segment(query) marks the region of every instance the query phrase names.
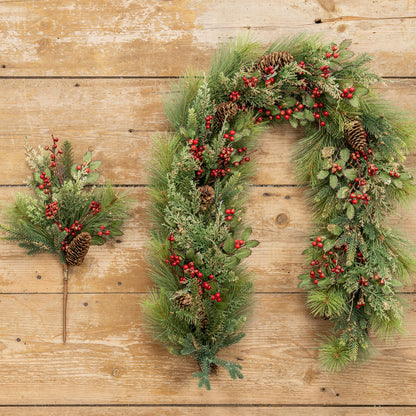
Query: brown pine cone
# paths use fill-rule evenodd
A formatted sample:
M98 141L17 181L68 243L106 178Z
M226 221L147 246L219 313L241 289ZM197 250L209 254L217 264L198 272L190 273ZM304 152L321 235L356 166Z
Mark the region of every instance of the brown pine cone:
M201 209L204 211L208 209L211 205L214 199L215 195L215 193L214 188L208 185L203 186L199 187L201 203Z
M192 297L190 293L186 293L184 294L177 294L177 296L175 298L180 308L185 308L192 305Z
M231 101L227 101L229 102L224 102L219 104L216 109L215 115L215 119L218 124L222 125L225 120L229 121L236 116L236 115L238 111L238 106L235 102Z
M269 73L267 70L270 66L274 69L278 69L289 64L293 61L293 56L289 52L283 51L277 51L279 52L274 52L270 54L261 56L257 63L257 68L263 75L267 75Z
M73 239L70 243L66 251L66 262L70 265L81 265L83 262L89 250L91 242L91 238L90 234L86 232L82 232Z
M359 120L355 120L348 124L345 124L344 129L344 135L346 142L350 145L353 150L357 151L361 151L365 149L368 145L368 141L367 134L362 124Z

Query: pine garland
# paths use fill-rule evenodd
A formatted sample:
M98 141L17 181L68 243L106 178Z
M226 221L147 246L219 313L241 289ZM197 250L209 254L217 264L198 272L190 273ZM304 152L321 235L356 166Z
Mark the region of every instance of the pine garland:
M66 140L60 149L58 146L59 138L52 136L51 144L37 150L28 145L25 146L28 165L34 171L28 182L33 194L23 193L18 194L14 203L7 212L7 224L0 226L0 230L6 234L3 238L18 242L20 247L25 248L29 255L45 252L54 253L63 264L64 275L63 332L63 342L66 343L66 303L68 291L68 266L81 265L91 245L101 245L110 239L123 234L120 227L127 214L130 203L125 194L117 194L110 184L105 187L91 187L99 178L99 173L95 171L100 167L102 161L92 161L92 155L89 151L84 154L81 164L74 164L72 144Z
M218 358L218 352L241 339L253 292L252 278L241 262L258 243L250 238L251 229L242 220L248 181L254 173L251 156L256 147L255 137L269 126L288 122L295 128L301 126L305 136L299 141L295 154L299 183L309 183L309 199L312 206L315 231L310 248L305 251L311 271L300 276L301 285L308 293L307 304L313 315L330 319L334 324L333 333L325 338L321 347L321 361L326 369L337 370L367 357L370 344L369 332L382 338L402 329L404 310L397 290L409 280L409 273L415 269L415 260L406 249L407 242L388 226L386 219L397 206L415 192L413 177L402 164L414 143L415 126L402 112L394 110L369 87L381 79L367 69L370 58L367 54L355 56L348 48L352 41L345 40L339 45L323 43L319 37L303 35L275 42L265 52L258 43L243 38L220 46L215 54L208 74L190 74L179 81L166 103L166 113L173 130L172 135L155 141L150 178L151 213L153 220L151 255L152 277L156 287L145 303L146 316L156 338L174 354L194 357L199 365L199 385L210 388L210 374L220 366L225 367L233 378L242 378L241 365ZM214 189L209 205L201 201L201 186Z

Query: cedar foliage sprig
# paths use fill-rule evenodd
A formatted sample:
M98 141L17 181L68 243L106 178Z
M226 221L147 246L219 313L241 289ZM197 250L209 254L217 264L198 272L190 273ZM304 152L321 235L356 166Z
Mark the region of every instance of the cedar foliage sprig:
M102 161L93 161L91 152L86 152L81 163L74 164L72 144L66 140L58 150L59 139L52 136L51 144L37 150L29 145L25 146L27 161L33 172L28 182L33 193L19 193L14 203L8 210L6 218L6 224L0 226L5 235L5 239L16 241L31 255L43 252L56 254L62 263L66 263L66 251L72 240L83 231L92 235L91 244L96 245L102 245L109 239L122 235L120 228L122 222L127 216L127 211L130 205L125 193L116 193L114 188L109 184L104 187L90 186L98 180L100 174L96 171L100 166Z
M199 362L200 371L194 375L200 379L200 386L210 387L209 375L219 366L226 367L233 378L242 377L239 364L222 360L216 355L223 349L241 339L253 291L250 275L241 263L257 242L248 240L251 231L242 220L247 185L254 172L251 156L256 147L256 137L270 125L288 122L295 128L302 127L305 134L296 148L295 159L299 181L310 185L309 194L316 231L312 247L305 252L313 270L301 276L300 286L308 290L307 303L313 315L329 318L334 324L334 332L324 339L321 351L322 364L329 370L337 370L368 356L370 346L369 331L383 337L401 329L404 315L403 306L397 292L415 266L414 258L406 249L407 242L386 224L386 217L415 191L413 177L401 164L414 143L415 127L402 112L396 112L375 94L370 85L380 79L368 69L370 58L367 54L355 56L348 48L352 41L346 40L339 45L326 44L317 36L300 36L275 42L264 53L258 43L242 38L220 46L214 56L208 74L188 74L179 81L166 103L166 113L174 131L173 137L161 138L156 142L150 170L150 189L153 220L151 255L153 279L156 287L145 303L146 316L156 338L174 354L191 356ZM239 111L224 120L214 116L218 104L236 102ZM209 185L215 190L215 197L208 209L201 207L199 187ZM283 66L267 66L267 55L281 51L292 54ZM361 123L360 137L348 142L345 137L353 121ZM351 148L349 143L361 143L362 150ZM261 71L256 68L261 57Z

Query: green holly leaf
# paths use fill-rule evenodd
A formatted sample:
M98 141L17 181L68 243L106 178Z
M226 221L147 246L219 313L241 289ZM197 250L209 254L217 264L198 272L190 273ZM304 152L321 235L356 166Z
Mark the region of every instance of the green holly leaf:
M91 170L95 170L99 168L101 166L102 162L97 160L98 161L94 161L89 164L89 169Z
M322 170L317 174L317 179L322 180L328 177L329 173L328 171Z
M315 119L313 114L310 110L306 109L304 111L305 118L309 121L314 121Z
M85 180L86 185L87 184L90 184L95 183L98 179L100 175L98 172L92 172L88 174Z
M356 108L358 108L360 106L360 102L358 97L354 95L353 98L349 99L348 101L350 105Z
M291 117L289 120L289 123L293 126L291 127L297 128L298 126L298 121L296 119Z
M106 241L105 239L99 236L92 236L91 239L91 245L103 245Z
M336 236L340 235L342 232L342 228L339 226L335 224L328 224L327 228L330 233Z
M259 245L259 241L255 240L250 240L245 242L244 247L249 248L253 248Z
M293 117L297 118L296 119L302 120L306 117L305 116L304 112L298 111L296 113L296 111L292 113Z
M224 250L227 254L231 254L235 249L235 242L233 238L232 237L228 237L224 244Z
M338 48L340 51L343 50L347 49L352 43L352 39L344 39L340 44L339 46L338 44Z
M296 103L296 99L292 97L286 97L288 98L284 98L283 103L284 106L289 107L293 107Z
M308 94L307 93L305 97L305 102L306 106L307 106L312 108L314 105L314 101L310 95Z
M338 186L338 177L335 175L331 175L330 178L330 186L333 190L334 189Z
M228 261L228 265L230 268L234 268L236 266L240 263L240 259L236 258L238 257L233 256L231 257L229 257Z
M326 239L324 242L323 250L326 252L330 250L330 249L334 247L335 243L335 240L330 239Z
M298 288L308 287L311 286L312 282L310 277L308 274L308 281L307 279L303 280L298 284Z
M392 183L396 188L401 189L403 188L403 184L401 180L398 179L394 179L393 178Z
M336 58L343 61L348 59L354 56L354 52L347 50L343 50L339 52L339 58Z
M38 183L43 183L43 181L40 177L40 173L38 172L34 172L33 175L34 180Z
M350 155L351 153L349 149L347 148L345 148L340 151L340 157L344 162L348 162L349 158L350 160Z
M351 181L355 180L355 179L358 175L358 174L357 170L353 169L347 169L343 171L344 176Z
M118 229L112 229L111 227L110 232L111 232L110 236L122 236L123 234L123 232Z
M236 251L235 256L236 257L239 259L243 259L247 257L251 254L251 250L247 248L241 248Z
M241 236L241 239L245 241L246 240L249 238L252 232L252 229L250 228L246 228L243 232Z
M338 59L338 57L336 60L332 60L328 63L328 67L333 71L339 71L343 68L341 64L335 61Z
M354 218L355 210L353 205L352 204L348 204L346 212L348 219L352 220Z
M339 189L337 193L337 198L343 199L346 198L349 193L350 190L349 187L345 187L345 186Z
M88 151L84 154L83 159L83 161L88 163L89 162L91 161L92 157L92 153L89 151Z
M369 93L369 89L364 87L356 87L354 92L354 96L359 97L361 97L367 95Z

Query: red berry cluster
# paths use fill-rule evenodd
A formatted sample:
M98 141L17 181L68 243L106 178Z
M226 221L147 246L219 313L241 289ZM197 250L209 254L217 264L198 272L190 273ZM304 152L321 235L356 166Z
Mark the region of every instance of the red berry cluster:
M225 220L228 221L232 221L233 217L233 216L235 213L235 209L226 209L225 212L226 215Z
M234 135L237 133L233 130L232 130L230 131L229 132L224 134L224 138L230 140L230 141L234 141L235 139Z
M190 146L190 153L193 155L194 159L198 160L200 167L198 171L196 172L198 176L202 175L204 171L201 166L201 165L203 161L203 152L205 151L206 147L205 145L198 147L199 139L197 138L195 139L190 139L189 138L188 143Z
M92 201L89 208L92 213L92 215L95 215L99 213L101 209L101 205L97 202L96 201Z
M42 172L39 178L43 180L43 184L41 184L37 187L41 190L44 190L44 193L47 194L50 192L49 188L51 187L51 183L50 178L48 175L47 177L45 172Z
M273 84L275 80L275 78L273 77L270 78L265 81L266 86L269 86Z
M361 200L363 201L364 205L368 205L370 198L368 194L366 193L362 194L362 195L358 193L356 195L353 191L349 196L349 202L355 205Z
M391 171L390 169L389 175L392 177L398 178L402 175L396 170L398 169L394 168Z
M234 239L235 243L235 249L237 249L241 248L244 244L244 240L242 240Z
M363 297L361 297L358 301L356 307L358 309L360 309L360 307L365 305L365 302Z
M364 278L361 274L359 281L359 284L363 286L368 287L369 285L368 279Z
M304 61L300 61L298 64L299 67L303 69L307 68L306 67L306 63Z
M270 65L271 66L269 66L265 68L264 67L264 72L268 74L273 74L274 72L274 67Z
M82 165L77 165L76 168L79 172L82 168L83 167L85 167L85 172L88 174L90 171L90 169L85 166L87 166L87 162L83 162Z
M64 228L65 231L72 236L75 236L76 233L81 231L83 227L83 223L82 225L77 219L69 228L67 227Z
M374 278L377 282L378 280L380 284L383 285L385 284L385 279L381 278L377 273L376 275L375 273Z
M206 130L209 130L211 127L211 125L213 117L212 115L205 117L206 125L205 123Z
M344 246L336 247L332 250L330 250L322 255L321 260L312 260L310 264L313 268L310 274L311 279L313 279L314 284L318 284L318 278L322 279L326 277L331 277L330 271L337 280L339 274L345 272L345 269L337 262L339 261L338 254L334 250L338 250L343 254L347 250L347 246L345 244ZM312 244L314 247L323 248L322 237L317 237L316 240Z
M337 45L333 45L332 48L333 53L329 52L327 52L325 56L327 57L325 58L329 58L334 57L335 59L339 57L339 54L335 51L337 51L338 47Z
M365 160L367 161L369 157L373 155L373 152L371 148L369 148L368 147L367 152L364 150L360 151L352 152L350 156L353 161L358 161L361 157ZM367 133L365 133L365 137L367 137Z
M56 167L57 163L56 162L56 155L57 143L59 140L56 136L55 138L52 134L52 139L53 143L51 147L47 145L46 145L44 149L49 151L51 152L50 156L51 162L49 166L51 168L52 168ZM58 154L62 154L64 150L60 149L58 150Z
M324 65L326 66L321 66L320 69L322 73L321 74L321 78L322 76L325 80L326 79L330 76L331 72L329 69L328 65Z
M243 80L246 87L250 87L254 88L256 87L258 82L258 78L254 77L249 78L245 77L243 77Z
M341 172L342 170L342 166L341 166L336 163L334 163L332 164L331 173Z
M97 235L101 237L104 234L108 236L111 233L110 230L106 230L106 227L103 225L102 225L98 228L100 228L100 231L98 231Z
M52 203L46 205L45 210L45 214L47 219L53 219L58 212L59 209L57 201L53 201Z
M203 295L204 290L209 291L213 288L209 282L214 280L214 275L212 274L208 275L208 280L204 280L204 275L200 270L196 268L194 262L190 261L182 266L180 262L184 259L175 253L174 253L173 249L172 244L175 239L173 233L167 238L170 243L170 249L171 253L168 259L164 261L171 266L173 271L179 278L180 284L186 285L188 282L188 274L190 278L196 278L200 288L199 294ZM221 296L219 292L215 293L217 294L211 296L211 300L216 300L217 302L221 302ZM180 268L182 273L180 276L175 269L176 266Z
M343 98L352 99L354 95L355 88L353 86L349 88L345 88L342 90L341 97Z
M369 164L368 168L368 172L369 176L375 176L377 173L379 169L374 163L370 163L372 164Z
M240 98L241 97L239 92L238 91L235 91L231 92L231 93L229 97L230 100L234 102L238 101Z

